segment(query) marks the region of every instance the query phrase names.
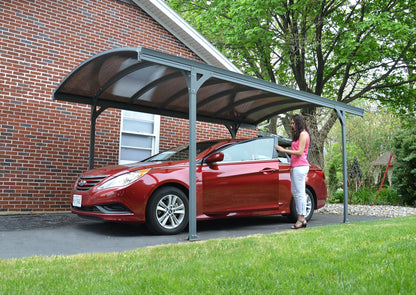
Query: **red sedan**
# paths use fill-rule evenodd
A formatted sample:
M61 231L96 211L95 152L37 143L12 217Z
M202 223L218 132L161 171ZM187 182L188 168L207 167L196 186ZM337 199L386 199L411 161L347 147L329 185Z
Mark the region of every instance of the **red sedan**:
M93 169L81 175L72 191L72 212L85 217L94 217L109 221L145 223L151 232L161 234L175 234L180 232L188 225L189 152L187 145L166 151L134 164ZM221 218L283 214L295 220L297 215L290 189L290 160L286 154L278 154L274 147L274 138L266 137L244 140L216 140L197 143L197 220ZM307 179L307 214L306 219L310 220L315 209L325 206L327 192L323 170L312 164Z

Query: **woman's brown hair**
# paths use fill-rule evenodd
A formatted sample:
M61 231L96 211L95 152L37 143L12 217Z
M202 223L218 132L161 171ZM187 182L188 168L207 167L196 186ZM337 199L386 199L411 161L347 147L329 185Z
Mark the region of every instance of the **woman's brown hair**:
M307 127L306 122L303 116L299 114L297 114L293 116L292 119L295 125L295 129L292 135L292 139L293 141L297 141L299 138L301 132L305 130L305 131L309 132Z

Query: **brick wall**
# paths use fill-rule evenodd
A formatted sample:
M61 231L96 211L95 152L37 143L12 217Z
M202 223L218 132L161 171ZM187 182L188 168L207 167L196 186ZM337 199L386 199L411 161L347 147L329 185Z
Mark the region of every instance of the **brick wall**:
M54 90L64 77L80 63L92 55L111 48L126 46L141 46L199 61L198 57L135 5L125 0L104 0L100 1L84 0L0 0L0 213L68 211L70 206L70 190L78 175L88 169L88 161L90 108L83 105L52 101L51 97ZM120 110L108 109L97 119L96 156L96 167L118 163L120 120ZM187 121L170 118L161 118L161 149L175 146L188 136ZM212 124L198 123L198 140L216 137L230 137L225 127ZM255 132L242 130L239 136L248 137L254 136Z

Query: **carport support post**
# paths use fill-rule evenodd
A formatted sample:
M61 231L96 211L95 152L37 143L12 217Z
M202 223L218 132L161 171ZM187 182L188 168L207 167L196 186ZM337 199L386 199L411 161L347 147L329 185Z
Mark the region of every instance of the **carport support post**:
M344 204L344 218L343 222L347 223L349 222L348 217L348 182L347 165L347 161L346 140L346 120L345 111L337 109L336 110L337 114L341 124L342 130L342 148L343 170L343 182Z
M196 227L196 111L196 91L197 93L196 84L196 73L191 71L191 75L190 79L187 79L188 84L189 102L189 231L188 238L190 241L194 241L198 240L197 232Z
M189 232L188 237L189 241L194 241L198 240L196 225L197 197L196 186L196 140L197 136L196 131L197 107L197 93L202 84L211 76L207 72L201 75L198 80L196 71L193 68L191 71L184 74L186 82L187 82L189 98Z
M96 120L98 116L95 115L96 111L96 107L94 104L92 107L91 105L91 110L90 129L90 137L89 156L89 170L93 169L94 168L95 148L95 144L96 124Z
M94 168L95 150L95 143L96 125L96 121L98 117L107 107L102 107L98 110L97 111L97 107L94 103L91 107L91 113L90 132L90 136L89 157L89 170L93 169Z

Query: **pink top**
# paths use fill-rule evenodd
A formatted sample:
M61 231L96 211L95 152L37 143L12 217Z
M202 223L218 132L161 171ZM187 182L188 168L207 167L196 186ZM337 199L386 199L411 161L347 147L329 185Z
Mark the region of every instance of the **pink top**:
M302 133L305 132L308 134L308 137L303 154L300 156L295 155L291 155L291 167L306 166L310 166L310 165L307 159L308 152L310 140L310 136L309 135L306 131L302 131ZM291 149L294 150L298 150L299 148L299 138L297 141L293 141L291 145Z

